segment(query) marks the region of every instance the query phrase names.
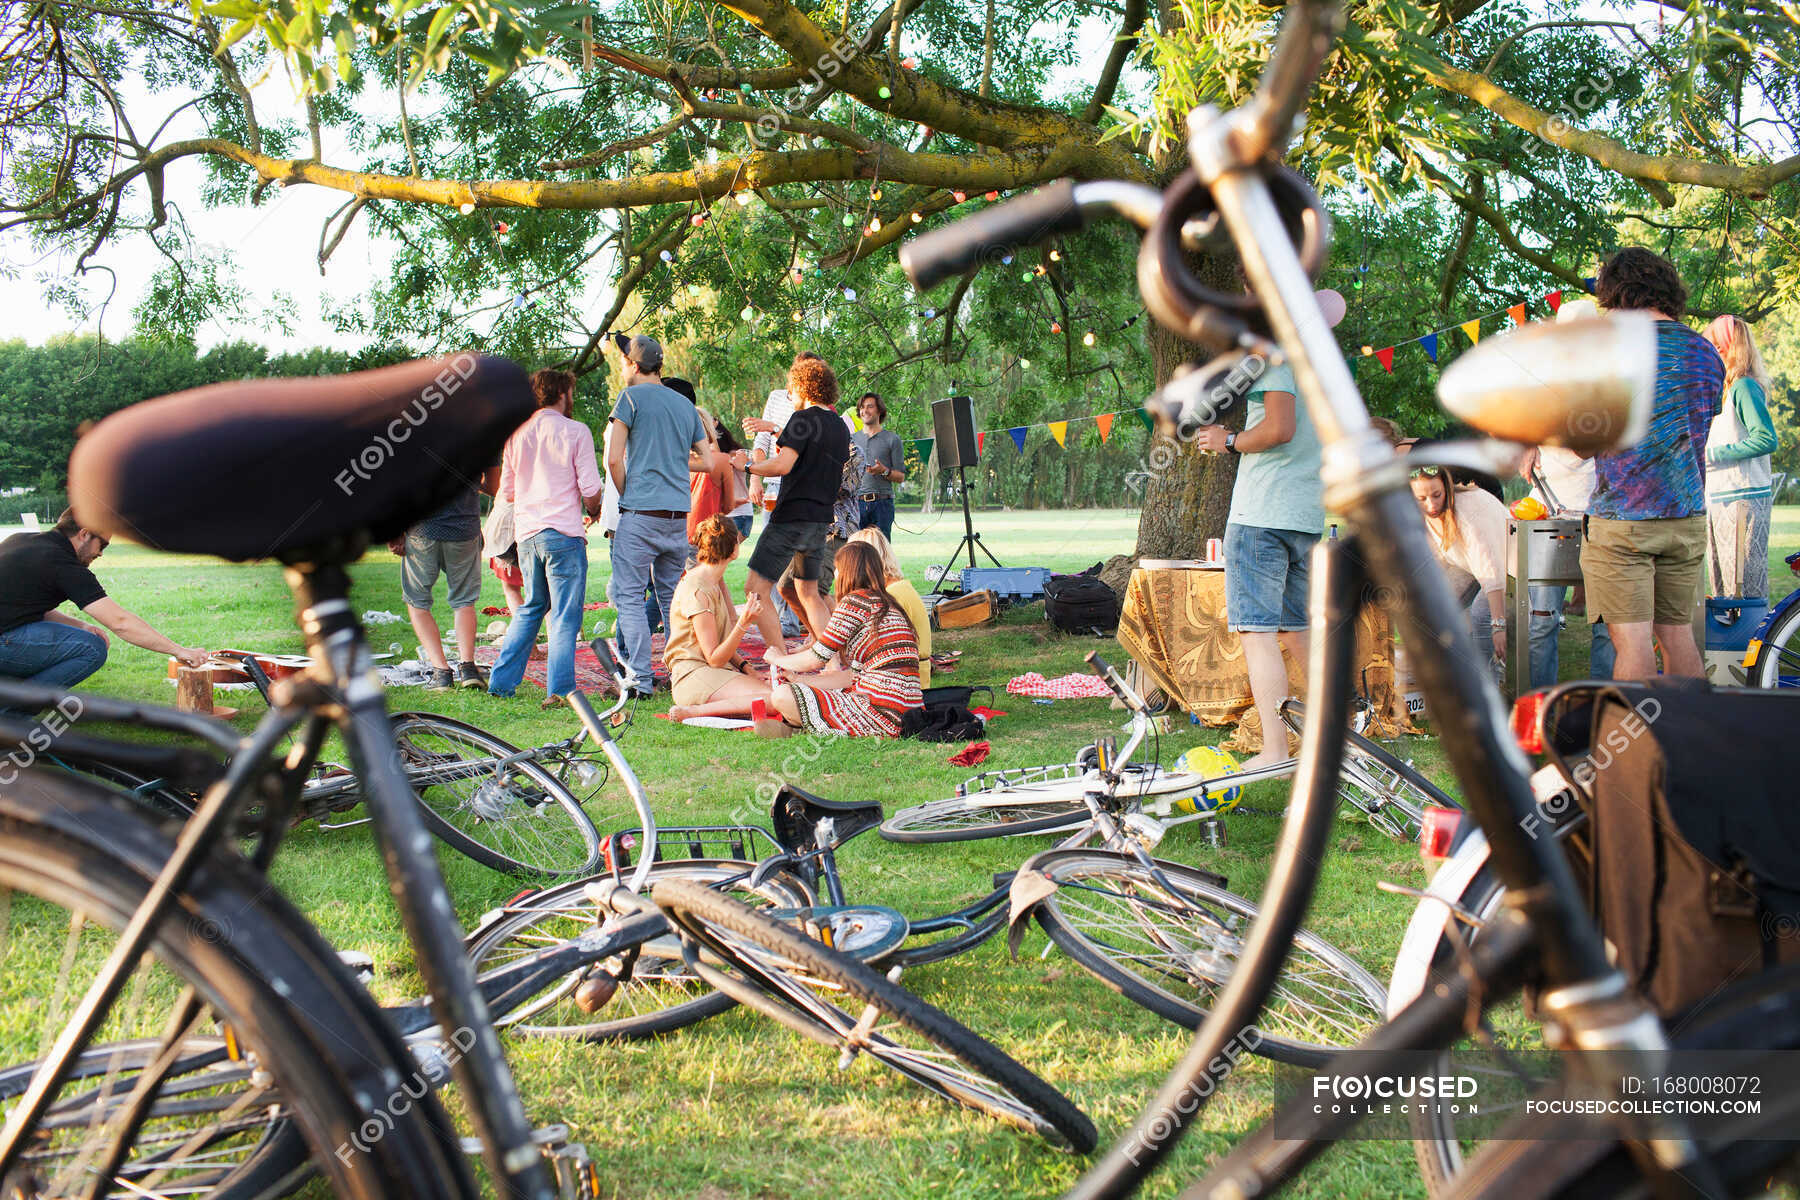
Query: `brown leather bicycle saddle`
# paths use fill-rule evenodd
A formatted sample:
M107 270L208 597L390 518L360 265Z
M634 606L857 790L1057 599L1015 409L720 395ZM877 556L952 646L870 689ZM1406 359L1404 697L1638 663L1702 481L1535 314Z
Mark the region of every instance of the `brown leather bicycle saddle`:
M86 529L168 551L208 554L236 561L354 553L361 538L385 542L439 508L496 460L507 436L536 409L524 370L504 359L466 353L334 377L243 380L207 386L140 403L106 418L79 441L70 461L70 498L77 518Z

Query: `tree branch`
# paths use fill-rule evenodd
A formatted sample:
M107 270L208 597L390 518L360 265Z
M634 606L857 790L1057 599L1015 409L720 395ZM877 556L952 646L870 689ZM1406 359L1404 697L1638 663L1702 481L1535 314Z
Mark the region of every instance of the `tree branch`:
M1119 35L1115 40L1081 119L1086 124L1097 125L1114 95L1124 67L1138 45L1138 33L1148 13L1148 0L1127 0L1126 11Z

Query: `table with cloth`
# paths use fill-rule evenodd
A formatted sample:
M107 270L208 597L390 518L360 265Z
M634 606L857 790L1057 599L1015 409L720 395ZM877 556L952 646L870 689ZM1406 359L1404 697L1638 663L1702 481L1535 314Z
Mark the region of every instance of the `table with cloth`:
M1237 732L1223 744L1232 751L1253 753L1262 747L1262 731L1254 706L1240 639L1226 627L1225 571L1215 568L1175 567L1138 567L1130 578L1117 637L1136 665L1142 682L1162 693L1170 705L1196 716L1201 724L1217 727L1238 723ZM1392 629L1387 612L1366 604L1359 613L1357 635L1358 686L1369 703L1368 737L1383 738L1418 732L1407 719L1404 701L1396 691ZM1289 660L1290 694L1304 697L1303 680Z

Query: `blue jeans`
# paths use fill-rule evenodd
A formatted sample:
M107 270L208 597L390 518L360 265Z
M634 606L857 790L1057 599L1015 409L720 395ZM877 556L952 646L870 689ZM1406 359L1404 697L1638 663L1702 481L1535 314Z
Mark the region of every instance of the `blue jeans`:
M736 528L742 540L747 540L751 533L754 520L754 512L729 518Z
M107 642L96 634L56 622L37 620L0 634L0 675L43 685L66 688L81 682L99 670L107 658Z
M1559 679L1559 618L1564 611L1567 590L1564 586L1531 586L1529 596L1532 613L1530 620L1530 686L1533 690L1554 685ZM1611 680L1616 654L1606 623L1591 623L1591 650L1589 679Z
M502 697L512 696L523 677L527 661L547 613L550 623L546 687L548 695L565 695L575 690L574 655L581 630L587 578L587 546L585 540L547 529L536 533L518 545L520 568L524 578L523 602L518 612L514 614L489 677L489 694Z
M652 675L651 628L647 614L648 603L638 603L653 584L658 609L664 614L672 612L673 595L684 569L688 547L685 519L653 517L629 511L623 514L612 539L609 595L618 615L618 634L631 686L650 688Z
M861 501L862 508L860 529L878 528L884 536L890 538L895 513L894 502L891 496Z

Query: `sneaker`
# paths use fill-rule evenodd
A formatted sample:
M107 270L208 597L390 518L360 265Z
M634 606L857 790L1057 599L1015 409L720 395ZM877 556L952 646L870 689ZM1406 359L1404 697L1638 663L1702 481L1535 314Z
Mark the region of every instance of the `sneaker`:
M458 663L455 669L455 685L459 688L482 688L486 686L486 682L479 667L473 662L463 661Z
M451 690L455 685L455 674L449 667L432 669L430 679L424 686L424 690L431 692L439 692Z

